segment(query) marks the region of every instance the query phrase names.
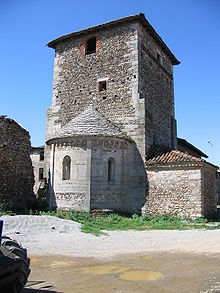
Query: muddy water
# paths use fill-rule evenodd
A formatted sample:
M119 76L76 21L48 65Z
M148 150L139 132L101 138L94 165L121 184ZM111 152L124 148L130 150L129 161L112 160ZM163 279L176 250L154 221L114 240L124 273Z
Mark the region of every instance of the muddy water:
M110 259L92 259L76 258L57 256L35 256L31 257L31 274L29 278L33 285L35 280L42 282L28 287L22 293L53 292L76 293L86 292L91 293L113 293L156 292L160 293L167 292L191 292L205 292L214 286L220 288L220 255L203 255L175 254L159 253L161 254L141 255L128 255L120 256Z

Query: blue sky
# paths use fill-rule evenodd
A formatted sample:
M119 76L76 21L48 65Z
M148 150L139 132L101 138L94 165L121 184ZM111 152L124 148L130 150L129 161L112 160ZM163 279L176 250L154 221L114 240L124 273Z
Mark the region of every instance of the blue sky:
M51 0L0 0L0 84L1 88L0 101L1 109L0 113L14 119L30 132L32 145L36 146L44 144L46 112L47 107L51 105L52 91L54 50L45 46L50 40L62 35L115 19L143 12L148 20L175 55L182 63L174 68L175 102L178 136L187 140L207 154L213 163L220 165L220 30L220 0L117 0L105 1L95 0L91 1Z

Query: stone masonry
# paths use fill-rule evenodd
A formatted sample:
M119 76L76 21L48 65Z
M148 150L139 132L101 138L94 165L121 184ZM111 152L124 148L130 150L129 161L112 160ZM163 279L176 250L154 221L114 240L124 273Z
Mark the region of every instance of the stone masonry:
M34 179L32 165L30 157L30 138L29 133L13 120L0 115L0 201L1 209L6 210L18 210L22 211L29 207L30 201L34 200L33 187L34 183Z
M142 211L149 214L163 214L165 213L173 216L177 216L189 218L194 218L202 216L211 217L215 214L216 210L215 187L215 181L216 167L199 158L186 154L176 150L171 150L164 148L155 147L151 149L153 154L149 156L149 157L145 164L147 172L147 179L148 185L146 203Z
M45 176L49 175L50 208L86 210L106 208L134 213L139 213L145 210L161 213L172 211L181 216L206 214L210 206L215 209L210 202L209 191L213 192L212 184L208 185L206 178L210 178L210 173L200 168L199 175L188 166L184 165L183 170L170 170L173 180L166 196L170 198L171 204L167 204L168 208L162 209L163 196L158 190L167 188L166 181L167 173L153 173L145 167L153 145L161 145L172 150L177 149L177 139L174 103L173 66L180 63L146 19L143 13L117 20L63 36L49 42L48 46L55 49L53 89L52 105L47 112L45 159ZM194 181L189 178L198 176Z

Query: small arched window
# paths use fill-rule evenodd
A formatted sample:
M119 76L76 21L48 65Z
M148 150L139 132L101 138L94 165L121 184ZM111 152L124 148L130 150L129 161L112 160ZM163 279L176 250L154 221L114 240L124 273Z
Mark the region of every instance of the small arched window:
M113 181L115 178L115 162L114 158L109 158L108 163L108 181Z
M63 170L62 179L64 180L68 180L70 179L71 163L71 158L69 156L65 156L63 160Z

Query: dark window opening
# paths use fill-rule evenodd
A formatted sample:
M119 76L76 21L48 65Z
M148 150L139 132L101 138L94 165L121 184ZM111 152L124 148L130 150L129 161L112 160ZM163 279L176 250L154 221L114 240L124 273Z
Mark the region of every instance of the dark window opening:
M42 180L44 178L43 173L43 168L39 168L39 180Z
M92 37L94 38L91 38L87 41L86 46L86 55L94 53L96 53L96 37Z
M71 163L71 158L69 156L65 156L63 160L63 170L62 179L64 180L68 180L70 179Z
M106 81L100 81L99 84L99 92L107 90L107 85Z
M113 158L110 158L108 161L108 181L113 181L115 176L115 162Z
M157 59L160 64L161 66L162 64L162 57L158 52L157 55Z
M40 151L40 161L43 161L44 159L44 151Z

